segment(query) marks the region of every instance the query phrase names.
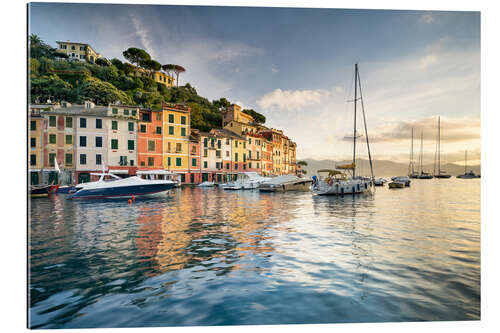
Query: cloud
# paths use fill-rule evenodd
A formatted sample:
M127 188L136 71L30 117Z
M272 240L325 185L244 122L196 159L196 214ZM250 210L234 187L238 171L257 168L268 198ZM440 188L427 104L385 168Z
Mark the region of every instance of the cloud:
M274 73L278 73L279 71L279 70L275 64L272 64L271 68L271 72Z
M390 122L382 125L376 128L371 133L369 130L369 136L370 142L398 142L410 140L412 127L414 131L414 139L418 141L422 132L424 135L424 141L435 141L437 138L437 129L438 123L437 116L433 117L427 117L419 120ZM473 140L480 140L480 120L464 118L457 119L445 118L441 117L441 143L454 143Z
M430 13L426 13L419 18L418 22L422 24L430 24L434 22L434 16Z
M135 33L139 38L142 44L142 45L149 54L154 58L157 56L153 47L154 44L149 31L147 27L142 23L140 19L136 17L133 13L129 13L131 20L135 30Z
M262 109L267 110L277 109L291 111L297 111L312 105L320 104L328 97L329 93L327 90L282 90L279 88L261 97L257 102L257 103Z

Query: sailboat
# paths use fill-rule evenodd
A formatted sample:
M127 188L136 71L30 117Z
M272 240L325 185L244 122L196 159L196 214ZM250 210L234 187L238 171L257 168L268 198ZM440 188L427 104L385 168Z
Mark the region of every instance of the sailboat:
M467 171L467 150L465 150L465 157L464 170L464 174L458 175L457 178L465 179L480 178L482 177L480 175L476 175L472 170L468 172Z
M452 176L450 175L445 173L445 171L440 169L441 164L440 153L441 153L440 148L440 117L438 117L438 136L437 155L437 166L438 170L437 173L434 173L434 177L437 178L449 178Z
M415 163L414 161L413 138L414 138L413 133L413 127L411 130L411 147L410 154L409 171L408 177L411 178L418 178L418 174L415 171L414 167Z
M431 174L424 172L423 167L423 132L421 132L421 141L420 150L419 163L419 167L420 173L419 171L418 179L432 179L433 177Z
M318 175L313 177L313 183L311 187L312 194L321 195L333 195L358 194L371 191L374 187L374 179L373 168L370 150L362 95L361 86L358 68L358 64L355 64L354 83L354 124L353 147L353 156L352 163L336 166L336 169L322 169L317 171ZM356 176L356 143L357 133L356 124L357 116L358 86L360 97L364 126L370 166L371 174L371 178ZM349 177L345 172L350 173Z

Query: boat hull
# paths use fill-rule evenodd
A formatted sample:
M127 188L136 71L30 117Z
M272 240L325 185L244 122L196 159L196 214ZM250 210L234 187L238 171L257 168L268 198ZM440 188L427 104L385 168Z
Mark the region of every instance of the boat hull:
M292 183L273 185L264 184L260 185L259 190L259 191L266 192L275 192L296 191L309 191L312 183L312 179L307 181L301 181Z
M451 175L448 175L442 174L440 175L436 175L433 177L438 178L446 179L451 177Z
M30 196L33 197L44 197L48 196L49 193L52 186L53 185L49 185L45 186L31 186L30 189Z
M146 184L112 187L103 188L83 189L78 191L72 195L71 199L106 199L121 198L144 197L152 196L160 194L172 189L175 185L174 183L161 183L157 184Z
M404 188L405 186L405 184L404 183L393 182L389 183L389 185L390 190L391 189L400 188Z
M367 181L362 181L354 183L341 182L330 185L326 184L323 181L319 184L314 184L311 186L311 190L315 195L326 196L338 196L347 195L360 194L370 192L372 187L371 182Z

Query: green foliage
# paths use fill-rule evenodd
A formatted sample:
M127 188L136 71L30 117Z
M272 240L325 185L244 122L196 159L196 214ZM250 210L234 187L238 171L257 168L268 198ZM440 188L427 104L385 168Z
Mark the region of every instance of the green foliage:
M128 95L114 87L111 83L102 81L97 78L90 77L83 82L80 87L80 93L78 97L79 102L83 102L85 100L90 100L97 104L104 105L111 103L120 102L126 104L132 104L133 102Z
M300 161L296 163L299 165L304 166L308 166L307 162L305 161Z
M45 103L49 99L53 101L56 100L62 100L71 101L74 99L74 95L72 91L72 86L68 83L59 78L57 75L49 75L31 78L30 83L31 87L30 88L31 102L36 102L37 100L41 103Z
M257 112L252 109L243 109L242 112L252 116L254 119L256 123L264 124L266 120L266 117L263 115Z
M30 58L29 65L30 63L30 76L35 77L37 76L39 72L38 72L40 65L39 61L38 60L34 58Z
M123 52L123 56L129 61L133 64L139 65L141 61L150 60L151 56L144 50L137 48L129 48Z
M53 58L56 51L57 50L53 48L49 45L44 42L36 35L35 34L31 34L29 38L29 48L30 46L29 53L31 58L39 59L43 57L46 57Z
M109 66L108 60L107 62L106 60L102 58L98 58L95 62L95 64L102 66Z
M213 105L219 109L222 110L226 109L232 104L225 98L219 98L221 99L212 101Z
M161 64L158 62L152 59L144 59L139 62L140 66L148 70L153 71L159 71L161 68Z

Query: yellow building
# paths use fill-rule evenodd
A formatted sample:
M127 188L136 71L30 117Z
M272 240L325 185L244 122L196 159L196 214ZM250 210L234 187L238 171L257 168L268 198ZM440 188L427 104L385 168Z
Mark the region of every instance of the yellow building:
M154 78L155 82L160 83L167 86L169 88L174 86L174 78L170 76L165 73L161 72L154 72Z
M29 158L29 162L30 184L35 185L39 184L42 180L41 173L42 168L43 170L43 148L44 144L43 139L43 131L45 119L39 112L47 107L52 107L49 105L45 106L41 106L40 108L30 108L29 119L29 139L28 146Z
M188 171L189 167L188 161L189 145L190 123L190 108L185 106L177 105L170 105L164 104L162 109L163 115L163 163L165 169L175 172L180 173L182 182L185 182L185 175Z
M96 60L102 57L101 54L97 53L89 44L66 41L66 42L57 41L58 47L58 52L64 53L68 55L70 59L82 61L86 61L90 63L95 63Z

